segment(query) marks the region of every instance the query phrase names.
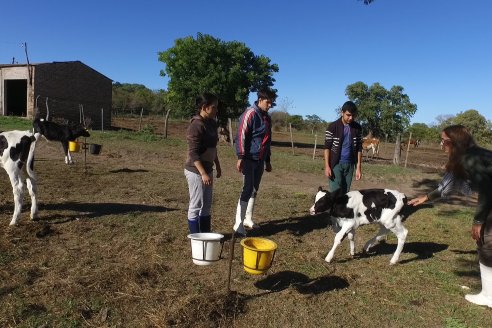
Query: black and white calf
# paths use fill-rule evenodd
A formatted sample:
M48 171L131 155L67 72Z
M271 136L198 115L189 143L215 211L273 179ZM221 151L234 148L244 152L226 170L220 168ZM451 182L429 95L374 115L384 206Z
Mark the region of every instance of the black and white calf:
M398 240L398 244L395 252L390 260L390 264L397 263L405 242L408 231L402 224L402 217L399 213L406 204L407 200L404 194L398 191L385 189L371 189L355 191L351 191L344 194L340 192L331 193L325 190L320 187L315 199L315 203L310 210L311 215L326 212L330 215L333 227L336 234L333 246L325 258L325 262L330 262L333 258L336 248L347 234L350 244L350 254L354 256L355 246L354 238L356 228L361 225L376 223L380 224L380 229L376 236L368 241L363 248L366 253L390 231L395 234Z
M62 144L65 156L65 164L74 164L69 149L69 141L75 141L79 137L90 137L90 135L86 128L80 124L75 123L70 125L61 125L54 122L43 120L45 119L36 118L33 123L34 132L39 133L44 136L47 140L52 141L60 141Z
M38 216L38 211L36 193L37 190L36 177L33 169L34 155L36 140L40 135L35 135L29 131L9 131L0 133L0 151L1 165L7 173L10 179L13 190L14 200L14 212L10 225L14 225L17 223L21 213L23 198L24 179L31 198L31 219L36 219Z

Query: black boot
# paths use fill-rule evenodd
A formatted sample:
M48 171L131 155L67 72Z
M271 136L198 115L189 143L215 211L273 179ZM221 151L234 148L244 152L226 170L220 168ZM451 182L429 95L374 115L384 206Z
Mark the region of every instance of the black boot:
M200 232L211 232L211 216L209 215L207 216L200 216L199 219L199 226Z

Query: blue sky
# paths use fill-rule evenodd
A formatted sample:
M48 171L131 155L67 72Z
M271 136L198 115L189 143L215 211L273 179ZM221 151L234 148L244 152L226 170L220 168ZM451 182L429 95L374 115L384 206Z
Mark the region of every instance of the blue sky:
M432 124L439 115L454 115L469 109L475 109L492 121L492 109L490 98L492 83L492 1L488 0L405 0L377 0L369 6L355 0L284 1L278 0L227 1L213 0L168 1L160 0L133 1L115 0L53 1L25 0L21 2L7 1L2 3L0 25L0 63L27 62L22 43L27 42L29 58L31 63L80 60L116 82L142 84L152 89L167 89L167 79L158 75L164 64L158 61L158 53L172 47L176 39L201 33L211 35L224 41L242 41L255 53L264 55L280 66L280 71L275 76L279 97L278 102L291 103L289 114L308 115L315 114L328 122L337 118L335 111L346 100L345 87L359 80L369 85L378 82L388 89L400 84L418 109L411 122Z

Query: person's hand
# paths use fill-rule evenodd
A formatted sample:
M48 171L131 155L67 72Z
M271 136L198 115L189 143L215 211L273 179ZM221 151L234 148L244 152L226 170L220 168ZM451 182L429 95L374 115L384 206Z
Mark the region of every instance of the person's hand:
M238 159L236 166L238 172L242 172L243 166L242 159Z
M328 166L326 166L325 169L325 176L329 178L333 177L332 176L332 172L330 167Z
M480 241L481 235L482 224L473 224L472 227L471 231L471 235L474 240L478 242Z
M425 202L429 199L427 195L425 195L413 199L407 202L408 205L417 206Z
M265 171L270 172L272 171L272 166L270 162L266 163L265 164Z
M205 174L201 175L202 181L204 185L212 185L213 180L210 177L206 172Z
M362 176L361 170L356 170L356 172L355 176L356 180L360 180Z

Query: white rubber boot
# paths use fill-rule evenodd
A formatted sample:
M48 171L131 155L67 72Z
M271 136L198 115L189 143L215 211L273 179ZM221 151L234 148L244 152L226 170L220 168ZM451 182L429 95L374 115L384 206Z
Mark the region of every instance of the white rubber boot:
M480 263L480 270L482 287L482 291L478 294L473 295L471 294L465 295L465 299L470 302L478 305L487 306L492 308L492 267L488 267Z
M246 214L248 203L244 201L239 200L238 203L236 213L236 218L235 223L233 229L236 233L246 236L246 232L244 226L244 222Z
M245 216L244 225L244 226L252 229L259 228L259 226L253 222L252 218L253 214L254 206L255 202L255 198L251 197L248 202Z

